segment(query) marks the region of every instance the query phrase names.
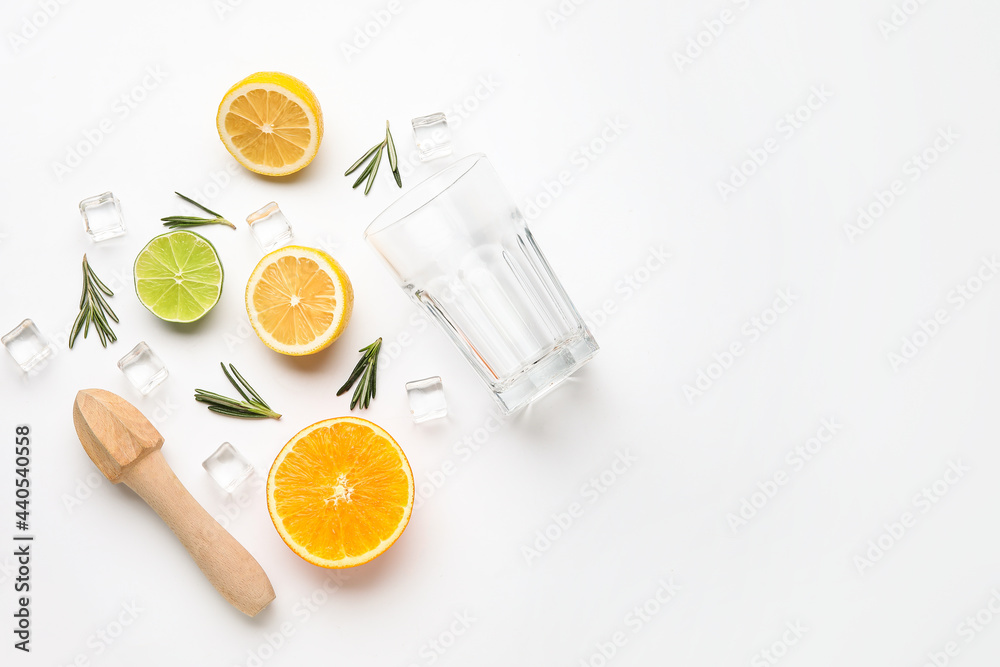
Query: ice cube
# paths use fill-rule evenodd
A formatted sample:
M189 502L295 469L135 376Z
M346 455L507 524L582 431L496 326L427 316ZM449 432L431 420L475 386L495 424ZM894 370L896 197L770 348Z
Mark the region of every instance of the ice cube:
M418 156L421 161L425 162L452 154L451 136L445 114L440 112L416 118L411 120L415 142L418 150Z
M202 465L214 481L228 493L232 494L241 484L251 477L254 471L252 464L242 456L236 448L228 442L224 442L217 450L204 461Z
M270 202L259 210L249 215L246 219L254 238L262 250L266 253L288 244L293 238L291 225L276 203Z
M79 208L84 221L84 228L94 242L99 242L125 234L126 230L119 201L110 191L97 196L86 198L80 202Z
M4 347L23 371L27 372L33 369L41 362L53 354L54 348L38 329L31 319L25 319L16 327L0 339Z
M420 423L426 421L447 416L447 406L441 378L437 375L425 379L407 382L405 386L409 401L411 415L416 423Z
M134 387L144 396L148 394L165 380L169 374L166 367L145 342L140 342L128 353L118 361L118 367L123 372Z

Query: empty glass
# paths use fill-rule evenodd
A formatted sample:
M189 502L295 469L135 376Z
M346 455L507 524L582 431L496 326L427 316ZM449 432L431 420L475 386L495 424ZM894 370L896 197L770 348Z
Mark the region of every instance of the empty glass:
M459 160L410 190L389 207L368 228L364 236L382 258L408 295L436 321L485 381L505 415L523 407L558 385L595 354L599 347L536 244L522 216L485 155L477 154Z

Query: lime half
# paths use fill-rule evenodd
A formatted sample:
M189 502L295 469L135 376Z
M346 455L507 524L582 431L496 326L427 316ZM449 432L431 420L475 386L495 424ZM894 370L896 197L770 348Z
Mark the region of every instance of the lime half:
M163 234L152 239L137 256L134 267L135 288L138 298L146 308L159 318L167 321L184 323L198 320L211 310L219 300L223 281L223 268L213 245L203 237L187 230L179 230Z

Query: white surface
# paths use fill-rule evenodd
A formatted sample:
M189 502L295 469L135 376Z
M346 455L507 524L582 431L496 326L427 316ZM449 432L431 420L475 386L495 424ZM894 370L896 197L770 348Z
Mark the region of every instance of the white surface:
M990 281L960 309L953 291L1000 249L995 207L998 142L997 3L930 1L886 39L877 24L893 15L893 2L585 2L554 28L545 16L552 2L408 2L350 63L339 47L387 3L241 2L219 18L220 3L68 2L15 53L9 39L44 3L12 0L2 7L3 216L0 220L0 330L31 317L50 337L66 331L75 314L82 253L114 285L119 342L104 351L93 337L57 354L37 377L22 379L14 363L2 359L2 441L11 443L15 422L33 427L33 653L24 657L5 639L3 664L249 665L281 643L267 664L602 665L598 646L620 632L626 641L608 665L765 665L761 651L786 638L786 622L807 628L780 665L920 665L955 641L955 665L993 665L1000 645L1000 619L976 632L962 625L1000 591L996 422L1000 280ZM573 382L496 430L489 396L443 336L427 326L360 238L363 226L397 195L386 168L367 199L341 173L391 121L402 154L413 155L409 119L460 104L479 88L477 108L453 127L457 155L485 151L519 201L546 204L532 222L537 238L577 304L593 321L602 352ZM370 416L400 440L420 485L444 477L395 546L371 564L335 576L300 560L277 538L258 490L245 509L226 501L200 463L228 439L264 473L286 439L313 421L346 413L350 396L333 396L365 344L381 334L390 354ZM160 323L140 306L128 283L132 260L167 215L184 211L173 190L201 198L235 221L275 199L293 224L299 242L330 249L352 277L358 301L346 335L324 354L295 361L270 352L247 329L242 292L259 252L246 229L208 228L227 270L223 299L205 320L188 328ZM102 386L135 400L166 436L165 456L190 491L262 562L279 597L260 618L245 619L214 592L164 525L129 491L100 480L72 432L71 403L79 387ZM316 162L295 177L274 181L238 169L215 135L214 110L229 85L262 68L286 71L306 80L322 101L327 131ZM234 362L285 416L280 422L248 423L217 417L192 400L193 388L226 389L218 361ZM83 232L76 203L109 188L121 199L129 234L97 246ZM169 381L142 400L114 363L139 340L148 340L170 369ZM433 424L411 424L403 384L431 374L444 377L450 416ZM888 212L852 244L843 229L897 178L904 188ZM746 526L734 532L726 516L779 471L789 479ZM733 20L690 66L679 72L673 55L727 7ZM887 357L940 309L948 319L910 363L894 371ZM860 573L854 558L906 511L915 519L879 562ZM740 190L723 202L716 183L765 144L776 150ZM521 550L574 502L583 511L541 557L528 561ZM684 388L735 342L744 353L693 403ZM958 133L953 146L915 182L905 163L933 143L941 127ZM0 540L9 545L13 529L13 448L3 447ZM112 129L78 167L58 179L52 166L103 122ZM815 434L825 418L843 427L801 470L792 450ZM935 504L914 497L945 474L952 460L970 468ZM646 623L629 616L671 578L681 589ZM781 119L807 102L815 86L833 94L793 133ZM603 494L585 486L626 451L636 459ZM782 289L795 301L757 340L750 332ZM109 646L98 638L133 601L142 611ZM4 556L0 606L9 623L14 603L10 556ZM122 102L150 68L166 74L134 105ZM602 134L615 139L591 162L578 149ZM641 267L661 246L672 258L651 274ZM466 613L475 621L449 642L454 617ZM403 174L407 188L446 159ZM562 173L565 184L553 202L542 195Z

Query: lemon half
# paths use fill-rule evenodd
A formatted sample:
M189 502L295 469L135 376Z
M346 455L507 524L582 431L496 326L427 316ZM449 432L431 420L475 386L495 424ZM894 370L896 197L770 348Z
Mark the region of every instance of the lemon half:
M321 250L300 246L285 246L265 256L252 272L246 288L246 306L250 324L260 339L270 348L283 354L297 356L315 353L329 346L345 329L353 309L354 295L351 283L344 269L329 255Z
M282 176L296 172L310 163L317 153L323 134L323 120L319 101L309 87L299 79L279 72L258 72L237 83L226 93L219 106L217 117L217 127L220 138L228 150L241 165L254 172L271 176Z

